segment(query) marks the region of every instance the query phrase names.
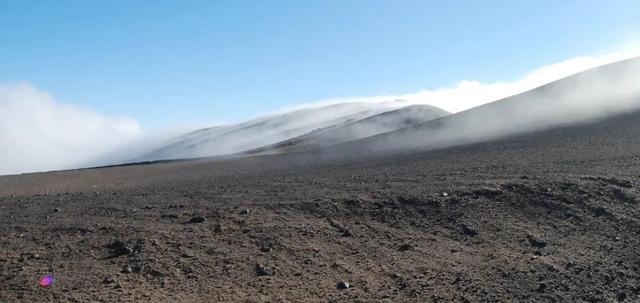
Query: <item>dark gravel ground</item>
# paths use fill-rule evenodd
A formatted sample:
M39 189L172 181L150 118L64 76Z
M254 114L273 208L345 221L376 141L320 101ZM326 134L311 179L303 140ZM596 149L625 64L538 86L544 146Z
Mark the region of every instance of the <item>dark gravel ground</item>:
M640 204L640 114L632 114L589 125L564 128L484 143L435 151L418 151L384 155L338 155L331 151L221 160L202 160L0 177L0 302L640 302ZM38 277L52 272L57 280L52 288L39 288Z

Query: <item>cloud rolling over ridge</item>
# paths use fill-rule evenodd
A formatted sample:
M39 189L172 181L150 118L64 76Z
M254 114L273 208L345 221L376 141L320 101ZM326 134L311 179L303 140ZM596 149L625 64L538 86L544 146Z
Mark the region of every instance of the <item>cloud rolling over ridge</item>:
M167 138L177 136L176 132L156 132L145 130L133 119L125 117L113 117L101 114L93 110L56 101L52 96L26 83L0 84L0 175L29 172L75 168L93 165L116 164L138 156ZM578 57L539 68L514 81L487 83L463 80L452 86L444 88L425 90L410 94L367 97L357 97L335 98L311 104L298 105L277 111L277 113L290 112L295 109L316 107L331 104L362 102L375 103L402 100L404 105L421 104L428 104L453 112L459 112L523 92L576 73L598 66L632 57L640 54L639 51L613 53L601 56ZM588 103L589 111L606 104ZM320 122L307 121L311 124Z

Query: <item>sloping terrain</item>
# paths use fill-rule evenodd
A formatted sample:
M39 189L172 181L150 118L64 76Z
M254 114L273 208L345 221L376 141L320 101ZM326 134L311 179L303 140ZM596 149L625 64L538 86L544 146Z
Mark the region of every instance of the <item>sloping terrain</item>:
M414 148L431 149L483 141L523 133L540 130L587 121L591 121L640 108L640 58L635 58L610 64L589 70L554 82L521 94L438 119L426 122L420 125L383 134L346 145L343 151L369 151L402 150Z
M163 147L135 159L130 162L167 159L182 159L235 154L266 154L297 151L342 143L346 143L342 152L400 150L415 148L432 149L484 141L511 135L603 118L640 107L640 58L634 58L586 71L509 98L450 115L441 110L424 105L402 108L402 101L369 104L351 103L304 109L284 114L264 117L235 125L201 130L177 138Z
M640 113L636 112L580 126L565 127L482 143L434 151L385 154L363 154L358 157L334 158L325 153L296 153L225 160L202 160L0 177L0 301L11 302L276 302L637 302L640 298L640 239L640 175ZM55 286L46 289L36 286L39 276L53 272L57 279ZM338 289L339 282L349 282L349 289Z
M268 145L299 136L317 129L363 119L401 106L400 102L386 102L382 103L347 103L302 109L282 114L268 116L233 125L199 130L172 140L165 146L139 157L133 160L140 161L168 159L182 159L215 156L240 152Z
M272 155L205 159L0 177L0 302L521 302L640 302L640 173L640 115L637 83L640 60L633 59L591 70L514 97L411 127L323 148ZM57 277L54 287L40 289L37 278L50 273Z
M247 154L262 154L294 151L320 147L346 142L417 125L427 121L446 116L450 113L444 110L428 105L412 105L381 113L370 117L355 121L349 121L345 123L315 130L306 134L268 146L249 151Z

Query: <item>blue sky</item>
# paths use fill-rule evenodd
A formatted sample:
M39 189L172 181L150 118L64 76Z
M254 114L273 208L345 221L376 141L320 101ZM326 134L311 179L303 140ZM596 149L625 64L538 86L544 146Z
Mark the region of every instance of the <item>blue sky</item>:
M133 117L145 128L215 121L234 121L287 106L343 96L370 96L408 93L451 85L464 78L487 82L514 79L540 66L578 56L608 52L637 38L640 27L640 1L609 0L519 1L190 1L5 1L0 2L0 83L25 81L65 102L91 107L100 113Z

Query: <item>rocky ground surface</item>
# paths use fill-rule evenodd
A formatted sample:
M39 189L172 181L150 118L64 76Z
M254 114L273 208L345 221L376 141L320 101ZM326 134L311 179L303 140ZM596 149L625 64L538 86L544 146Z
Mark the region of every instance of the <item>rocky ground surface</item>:
M0 177L0 302L638 302L640 298L640 156L639 120L635 116L608 122L543 132L480 144L429 152L417 151L402 154L331 158L323 154L294 154L223 160L205 160ZM38 287L38 278L49 273L57 278L51 288Z

